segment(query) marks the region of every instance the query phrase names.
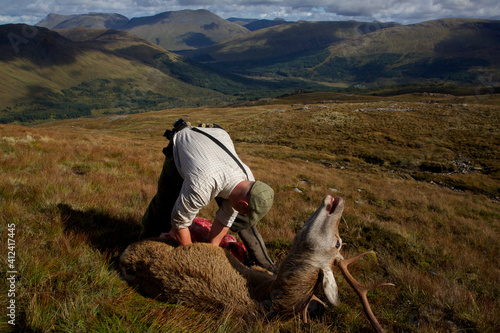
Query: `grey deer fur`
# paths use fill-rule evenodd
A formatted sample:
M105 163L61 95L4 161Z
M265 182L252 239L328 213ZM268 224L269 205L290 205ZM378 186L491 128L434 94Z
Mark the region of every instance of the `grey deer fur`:
M231 254L221 248L203 242L181 247L175 247L157 240L146 240L130 245L120 257L120 265L127 281L139 287L147 296L163 301L181 304L205 311L213 309L232 312L233 315L250 320L255 318L276 315L285 317L305 312L316 288L320 284L327 299L333 305L338 305L338 291L332 269L334 262L344 261L340 251L342 244L338 229L345 202L340 198L326 196L318 208L305 223L303 227L295 237L289 253L280 265L276 275L264 270L251 269L243 265Z

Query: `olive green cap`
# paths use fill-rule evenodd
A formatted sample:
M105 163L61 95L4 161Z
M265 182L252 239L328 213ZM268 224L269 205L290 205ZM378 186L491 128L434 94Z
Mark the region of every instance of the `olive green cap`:
M255 181L250 191L249 196L249 219L250 225L254 226L259 221L266 215L272 206L274 198L274 192L272 188L268 185L263 182L259 181Z

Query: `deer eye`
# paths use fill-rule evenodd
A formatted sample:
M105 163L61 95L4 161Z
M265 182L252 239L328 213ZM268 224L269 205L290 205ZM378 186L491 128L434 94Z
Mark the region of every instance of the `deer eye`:
M334 246L338 249L339 249L341 245L341 241L342 240L338 239L336 245Z

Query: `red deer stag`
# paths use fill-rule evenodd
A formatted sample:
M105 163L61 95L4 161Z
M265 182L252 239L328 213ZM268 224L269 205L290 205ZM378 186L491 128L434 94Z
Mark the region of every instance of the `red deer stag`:
M334 263L338 266L349 283L356 291L361 299L365 312L376 331L383 331L370 308L366 295L367 291L380 285L367 287L358 283L348 272L347 266L362 255L346 260L340 253L342 241L339 235L338 228L344 207L344 199L327 196L319 207L305 223L302 229L295 237L289 253L280 265L276 275L262 270L248 268L239 262L233 255L219 247L204 243L197 243L182 247L175 247L157 240L146 240L130 245L120 257L120 264L126 280L140 288L146 295L162 301L182 304L201 310L227 310L240 317L248 319L265 316L292 316L301 312L307 321L307 312L312 300L321 302L313 294L319 282L328 301L334 305L338 305L338 290L332 269Z

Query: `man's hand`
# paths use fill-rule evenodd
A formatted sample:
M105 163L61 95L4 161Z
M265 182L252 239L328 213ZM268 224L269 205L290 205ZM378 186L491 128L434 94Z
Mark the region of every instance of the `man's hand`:
M211 245L219 246L223 238L227 233L229 229L229 228L225 226L216 218L212 225L209 241Z
M190 228L178 229L173 228L176 239L178 243L182 246L187 245L192 243L191 239L191 235L189 229Z

